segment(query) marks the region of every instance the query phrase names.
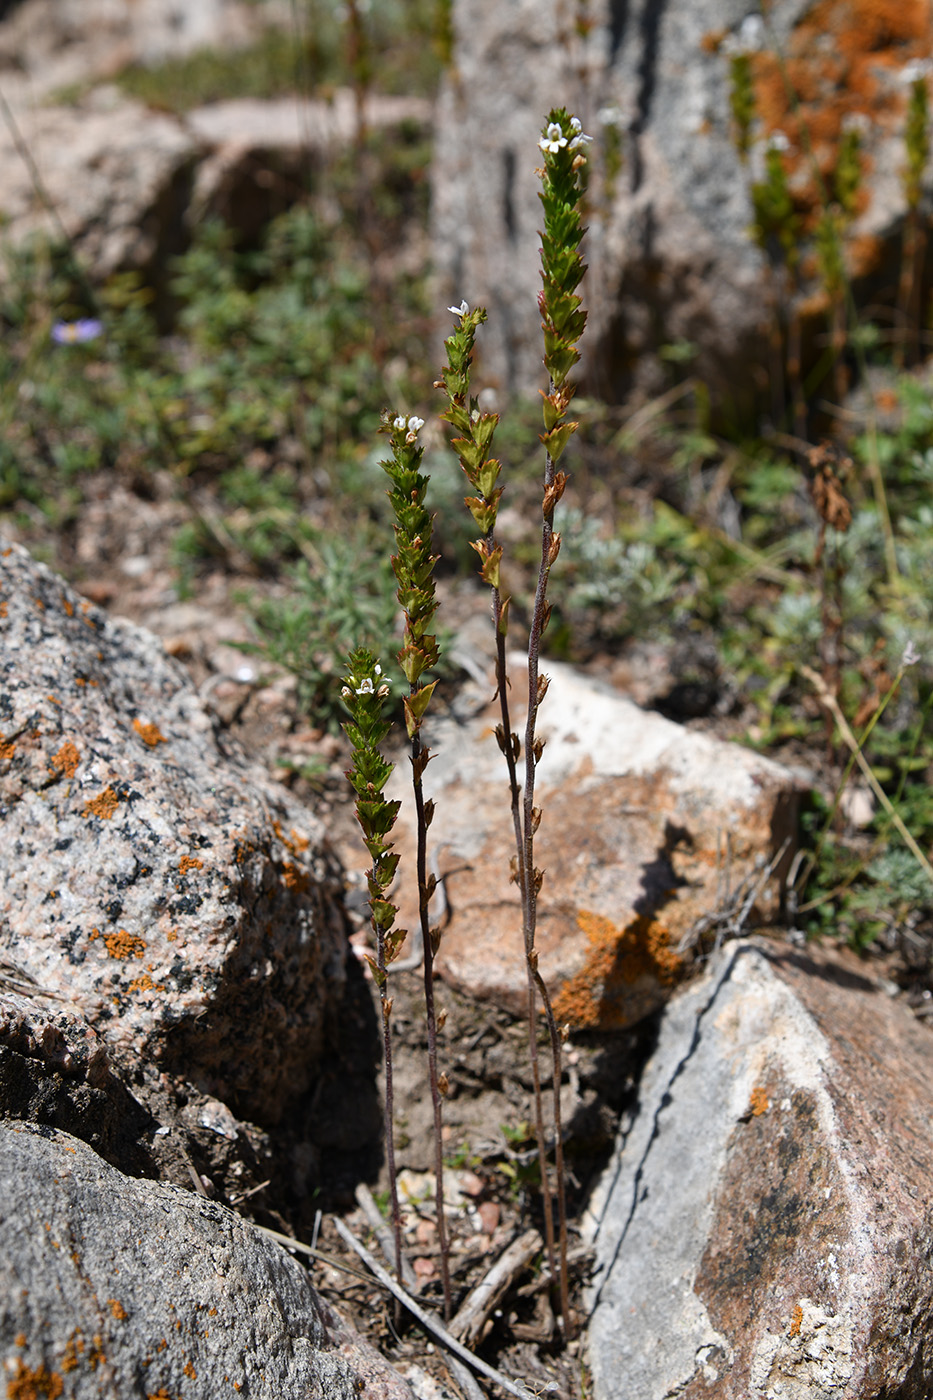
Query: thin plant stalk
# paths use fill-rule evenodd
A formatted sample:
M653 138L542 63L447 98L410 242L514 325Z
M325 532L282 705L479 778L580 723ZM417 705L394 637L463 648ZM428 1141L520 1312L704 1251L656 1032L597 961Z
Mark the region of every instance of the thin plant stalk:
M356 793L356 813L372 863L367 878L370 901L371 922L375 943L375 958L367 956L380 996L385 1079L385 1145L397 1274L402 1279L402 1242L394 1138L394 1096L391 1027L392 998L388 996L388 968L399 952L407 932L394 927L397 908L387 896L397 871L399 856L392 851L388 836L396 820L401 803L383 797L383 789L394 767L383 757L380 747L391 726L382 718L382 707L390 688L377 661L370 651L362 648L351 653L341 694L352 718L344 727L352 747L352 766L346 775Z
M561 1040L535 946L537 901L544 875L534 864L534 838L543 814L535 804L535 773L545 744L536 735L537 712L548 688L548 678L539 671L540 644L550 613L547 592L549 574L560 550L560 534L554 530L554 513L568 480L556 465L577 424L565 419L573 391L566 378L580 357L576 346L587 319L576 290L586 270L578 251L583 234L578 206L583 194L579 175L585 163L584 147L590 138L582 134L581 122L561 108L550 112L539 145L545 160L541 198L545 214L542 241L542 291L539 296L549 384L543 402L545 459L541 559L530 626L528 650L528 709L524 739L524 785L519 783L518 764L523 746L510 721L505 651L509 600L500 591L501 548L494 533L501 488L497 483L501 464L487 456L498 418L480 411L477 401L468 396L475 331L486 318L485 309L470 310L466 301L450 309L460 325L446 343L449 361L437 386L446 389L450 406L444 416L461 435L453 441L465 473L476 494L465 499L482 536L472 543L481 560L480 575L491 589L496 641L496 677L501 719L496 734L508 767L516 851L511 874L521 893L523 946L526 960L529 1052L534 1090L535 1118L548 1260L552 1278L558 1278L562 1324L568 1338L572 1329L567 1272L567 1231L560 1088L562 1075ZM553 1120L558 1233L556 1245L537 1040L539 996L548 1028L552 1060Z
M417 439L424 420L414 416L400 416L386 422L392 456L381 464L393 484L388 496L394 510L397 551L392 560L405 622L403 644L397 658L410 687L404 702L407 733L409 737L417 836L417 876L420 926L422 937L429 1082L433 1110L437 1225L445 1314L448 1321L452 1311L448 1240L444 1207L444 1176L442 1126L442 1101L448 1086L446 1076L438 1072L437 1047L438 1016L434 996L434 958L440 944L440 930L430 927L429 906L437 878L427 872L427 831L433 817L433 801L424 799L422 777L431 755L421 736L421 726L437 681L423 682L423 674L437 664L439 652L435 635L429 630L437 607L432 572L437 556L431 554L433 519L424 505L428 478L420 472L424 452Z

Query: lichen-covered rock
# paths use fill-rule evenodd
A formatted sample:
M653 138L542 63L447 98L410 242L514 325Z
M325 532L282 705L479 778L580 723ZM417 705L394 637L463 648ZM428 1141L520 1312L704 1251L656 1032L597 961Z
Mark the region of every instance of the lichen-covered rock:
M189 1191L121 1175L75 1137L29 1124L0 1124L0 1365L8 1396L68 1396L78 1400L134 1400L141 1396L212 1400L239 1393L263 1400L412 1400L408 1386L372 1349L333 1315L316 1295L303 1268L280 1247L229 1210Z
M0 547L0 955L44 990L74 1004L117 1065L146 1064L181 1072L199 1088L264 1126L277 1123L287 1103L306 1089L320 1062L327 1018L345 984L345 952L340 873L318 820L231 748L223 747L184 672L145 630L108 618L17 546Z
M806 953L758 941L730 945L715 957L703 979L677 995L664 1011L658 1044L639 1085L637 1114L623 1134L590 1208L596 1255L589 1340L595 1400L659 1400L675 1394L687 1400L825 1400L838 1396L853 1400L925 1400L933 1391L933 1274L929 1266L933 1226L933 1037L902 1003L890 998L853 955Z
M897 278L905 203L902 185L908 62L928 55L927 12L923 3L861 3L857 0L775 0L767 6L767 30L749 0L603 0L580 11L554 0L459 0L454 8L455 52L440 94L434 167L434 262L441 279L440 303L486 304L491 314L479 342L484 375L503 390L528 393L542 387L538 260L540 216L537 139L548 109L564 104L580 116L589 135L588 234L584 247L591 271L582 291L591 317L583 344L585 372L603 395L620 396L635 386L652 393L669 382L658 351L666 345L694 346L699 376L733 401L746 402L767 383L769 303L781 278L770 285L764 257L754 239L750 183L763 177L765 142L777 131L790 142L785 158L795 205L806 314L813 337L825 332L826 303L813 255L813 235L825 201L813 165L831 191L843 132L859 129L863 182L846 252L859 299L890 302ZM758 116L750 161L743 164L736 151L730 105L730 55L736 43L750 46Z
M790 861L801 784L787 769L740 746L691 732L593 682L566 665L547 663L550 685L539 715L538 734L547 742L537 773L536 799L543 810L534 859L546 875L538 903L538 956L560 1020L580 1028L616 1029L632 1025L658 1008L691 965L676 950L699 918L727 907L727 894L749 880L784 848L780 870ZM499 711L495 704L466 723L444 722L429 729L433 757L424 774L425 793L437 801L429 836L448 904L437 967L443 977L461 989L522 1014L527 992L518 891L509 876L514 847L505 762L493 734ZM402 763L392 778L392 795L404 799L396 846L401 854L401 924L410 928L417 922L411 804L404 801L410 766ZM775 912L779 882L765 880L747 912L759 918ZM524 680L516 662L512 676L512 726L522 732Z

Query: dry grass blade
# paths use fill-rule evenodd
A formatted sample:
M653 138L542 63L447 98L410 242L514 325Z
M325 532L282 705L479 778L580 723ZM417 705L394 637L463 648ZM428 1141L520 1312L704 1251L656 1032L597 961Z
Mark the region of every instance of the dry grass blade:
M441 1323L418 1304L381 1266L368 1250L357 1239L341 1219L335 1216L333 1220L334 1226L341 1238L366 1264L381 1284L390 1291L419 1322L450 1352L473 1369L519 1400L533 1400L532 1393L526 1388L512 1381L472 1353L451 1335Z

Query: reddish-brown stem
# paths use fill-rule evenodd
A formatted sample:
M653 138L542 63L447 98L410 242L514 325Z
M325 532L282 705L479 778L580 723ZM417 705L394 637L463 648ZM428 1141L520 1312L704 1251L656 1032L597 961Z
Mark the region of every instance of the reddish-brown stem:
M398 1281L402 1283L402 1242L400 1210L398 1196L394 1136L394 1092L389 1000L387 996L385 929L374 922L376 937L376 964L383 977L380 993L382 1020L385 1076L385 1129L386 1163L389 1180L392 1222L395 1250L395 1264Z
M554 505L544 511L541 560L529 635L528 652L528 711L525 734L525 781L522 818L523 844L520 871L522 881L523 933L528 972L529 1047L532 1060L549 1260L552 1276L559 1275L562 1319L566 1337L570 1335L571 1326L566 1252L566 1214L560 1103L561 1064L560 1037L543 979L538 971L535 945L538 877L534 863L534 839L536 820L534 805L535 772L536 768L535 742L538 696L540 643L545 621L548 584L552 555ZM540 1080L537 1071L537 1030L536 995L542 994L542 1002L550 1036L553 1062L553 1111L555 1130L555 1169L560 1235L559 1271L555 1266L553 1217L546 1168L546 1149L542 1118ZM554 485L556 470L551 454L546 453L544 483L546 499ZM554 395L555 385L551 380L548 393Z
M411 752L417 829L417 871L420 923L422 937L425 1004L427 1031L429 1080L433 1111L436 1191L436 1214L444 1304L445 1320L449 1321L452 1314L452 1301L449 1268L449 1247L444 1210L444 1178L442 1128L442 1103L437 1070L437 1026L434 993L434 951L430 931L428 909L430 895L427 883L427 827L421 774L429 756L417 732L413 735Z

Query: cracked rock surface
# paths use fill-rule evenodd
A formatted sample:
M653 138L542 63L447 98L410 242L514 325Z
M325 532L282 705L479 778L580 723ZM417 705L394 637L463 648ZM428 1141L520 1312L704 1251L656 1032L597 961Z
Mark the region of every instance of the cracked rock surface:
M704 978L675 998L664 1011L657 1048L640 1084L639 1102L591 1207L598 1266L592 1288L591 1356L596 1400L700 1400L826 1400L830 1398L922 1400L933 1391L933 1274L930 1269L933 1089L933 1044L927 1030L865 974L857 959L748 941L729 945L712 960Z

